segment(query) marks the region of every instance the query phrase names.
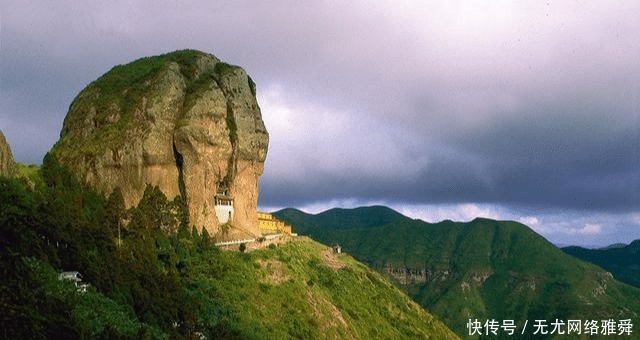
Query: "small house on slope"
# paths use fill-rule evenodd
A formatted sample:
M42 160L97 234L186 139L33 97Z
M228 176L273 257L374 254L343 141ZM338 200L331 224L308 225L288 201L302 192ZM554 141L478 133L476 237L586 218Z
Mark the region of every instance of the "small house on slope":
M88 285L87 283L82 283L83 279L82 275L77 271L64 271L66 272L61 272L57 278L61 281L65 280L68 281L72 281L77 288L77 291L82 293L86 292Z

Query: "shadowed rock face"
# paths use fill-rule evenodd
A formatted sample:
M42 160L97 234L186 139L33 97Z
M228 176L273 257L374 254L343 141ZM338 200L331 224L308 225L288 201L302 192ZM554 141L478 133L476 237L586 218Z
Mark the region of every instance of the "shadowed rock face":
M262 173L268 146L268 136L255 95L255 84L242 68L223 63L213 55L191 50L187 50L137 60L127 65L117 66L85 88L74 100L65 119L60 140L51 151L61 163L69 167L87 184L108 194L116 187L121 187L127 207L138 203L147 184L157 185L170 199L181 194L187 201L191 224L215 234L220 230L214 207L214 196L219 185L228 186L228 195L234 198L234 215L229 236L240 237L258 233L257 215L258 179Z
M15 172L15 161L12 154L10 147L3 134L0 130L0 176L12 176Z

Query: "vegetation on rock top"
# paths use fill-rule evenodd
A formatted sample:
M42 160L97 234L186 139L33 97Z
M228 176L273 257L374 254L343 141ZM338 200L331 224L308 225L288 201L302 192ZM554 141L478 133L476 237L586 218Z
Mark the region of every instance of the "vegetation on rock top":
M67 143L64 137L66 127L73 125L70 121L81 121L85 118L73 112L86 112L94 109L96 116L95 120L103 123L98 132L89 135L87 140L79 147L66 146L56 148L81 155L94 156L103 153L107 147L116 148L122 146L126 141L128 137L125 132L130 128L135 112L143 109L143 99L149 101L163 94L157 92L157 83L162 79L158 78L170 63L176 63L186 84L184 101L181 111L186 112L205 91L218 79L225 74L240 67L218 61L214 56L195 50L180 50L160 55L141 58L124 65L117 65L83 89L73 101L69 108L69 113L66 118L60 143ZM199 62L204 58L210 58L215 61L215 65L212 69L201 72ZM230 130L235 127L230 126Z

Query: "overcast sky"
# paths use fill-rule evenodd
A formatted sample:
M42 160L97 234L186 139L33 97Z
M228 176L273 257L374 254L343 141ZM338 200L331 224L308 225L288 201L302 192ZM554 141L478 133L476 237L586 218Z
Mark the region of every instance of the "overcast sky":
M444 219L469 220L477 216L523 221L555 243L601 245L640 239L640 18L640 1L377 1L55 1L3 0L0 6L0 129L4 132L18 161L37 163L57 140L69 103L84 86L114 66L142 57L190 47L214 54L226 62L243 66L257 83L259 104L270 136L269 153L261 183L260 208L268 210L291 206L315 213L328 208L384 204L411 216L433 222Z

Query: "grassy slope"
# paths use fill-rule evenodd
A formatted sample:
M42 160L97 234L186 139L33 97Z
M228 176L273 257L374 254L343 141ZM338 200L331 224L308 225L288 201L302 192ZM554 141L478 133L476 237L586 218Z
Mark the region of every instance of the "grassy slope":
M43 180L41 175L39 171L40 167L34 164L28 164L17 162L16 165L16 177L23 178L34 185L38 184L42 184Z
M186 277L187 297L200 303L199 324L213 333L206 332L205 336L216 338L258 339L285 339L292 338L313 339L328 338L351 339L410 339L458 339L455 334L381 275L346 254L333 254L329 248L305 237L301 237L290 243L249 253L221 252L213 248L199 254L194 253L188 261ZM34 296L47 296L38 305L43 308L42 303L57 304L68 310L68 315L79 336L97 337L113 331L113 335L135 338L144 334L156 338L169 338L165 331L141 322L127 305L114 301L92 287L84 294L77 293L72 283L58 280L56 271L47 263L30 258L24 259L36 274L25 284L32 285ZM41 330L36 334L56 335L60 330L53 329ZM53 316L32 311L43 319ZM67 320L59 320L67 326Z
M640 288L640 240L637 240L626 246L598 249L588 249L574 246L561 248L563 252L578 258L593 263L612 273L615 278L622 281Z
M394 286L385 278L347 255L335 255L329 252L327 247L302 237L294 242L249 253L223 252L215 263L202 263L192 274L192 279L205 305L212 309L209 313L220 321L220 308L224 309L223 318L227 329L237 330L236 335L251 338L432 338L440 339L455 338L453 333Z
M484 319L488 318L521 320L538 318L547 320L575 318L590 319L605 319L626 316L637 319L640 314L640 290L613 280L606 272L595 266L568 256L530 229L520 223L479 219L466 223L446 221L434 224L402 217L390 223L386 221L394 215L385 209L366 209L385 220L378 225L359 226L337 225L320 226L315 216L291 210L276 215L292 223L296 231L301 222L310 224L302 229L314 239L327 244L340 243L345 251L382 272L388 266L429 271L430 276L424 283L408 284L404 286L413 298L441 318L460 335L466 331L466 321L470 318ZM352 217L356 225L363 221L357 217L364 211L360 208L353 211ZM323 220L331 220L324 212Z

